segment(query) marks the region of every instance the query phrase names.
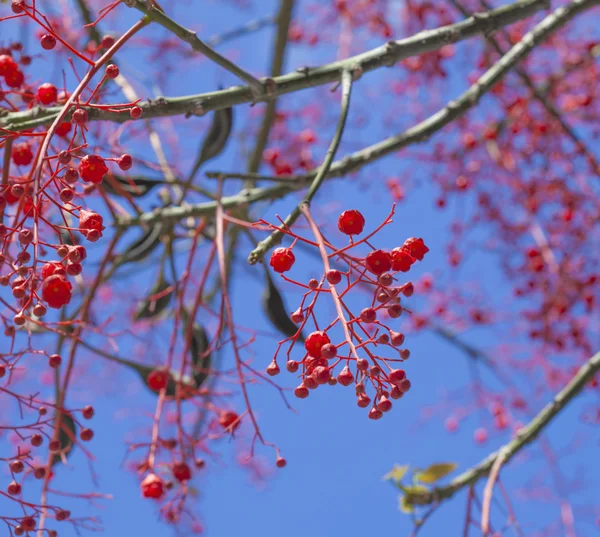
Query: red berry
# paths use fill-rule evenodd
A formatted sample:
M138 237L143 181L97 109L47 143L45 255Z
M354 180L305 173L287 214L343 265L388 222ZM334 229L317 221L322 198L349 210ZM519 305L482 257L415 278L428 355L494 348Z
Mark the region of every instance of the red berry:
M124 171L128 170L132 167L133 163L131 155L127 154L123 154L117 161L117 163L120 169Z
M20 525L25 531L32 531L35 529L36 523L34 518L32 517L26 517L21 520Z
M484 428L478 428L474 433L474 439L478 444L482 444L486 442L488 438L488 433L486 429Z
M65 276L54 274L43 280L41 288L42 296L43 300L51 307L57 309L69 303L71 299L71 294L72 286Z
M56 38L52 35L50 34L46 34L41 37L40 42L40 44L44 50L52 50L56 45Z
M365 260L367 268L370 272L376 275L379 275L390 270L391 266L391 257L389 253L382 250L376 250L370 253L369 253Z
M303 382L302 384L295 388L294 393L295 396L302 399L307 398L309 395L309 390L305 385Z
M33 160L33 154L30 147L28 143L20 143L14 145L12 151L11 155L13 162L17 165L21 165L25 166L30 164Z
M130 109L130 117L133 119L139 119L143 114L143 110L139 106L135 106Z
M57 511L55 515L55 519L58 521L63 521L69 519L71 515L70 511L62 509Z
M413 283L409 282L403 286L402 289L402 294L407 297L411 297L414 292L414 288Z
M340 282L342 278L342 274L340 271L336 270L329 270L327 273L326 277L328 282L333 285L340 283Z
M41 103L45 105L49 105L56 102L58 95L58 91L56 87L52 84L48 83L44 83L38 87L37 92L37 98Z
M411 387L411 381L405 378L397 383L397 387L404 393L408 392Z
M97 155L88 155L83 157L79 164L78 169L80 175L83 181L87 182L91 182L95 184L99 184L102 182L103 178L108 171L108 169L103 158Z
M180 482L187 481L191 479L191 471L189 467L186 463L182 462L178 462L173 465L172 470L173 476Z
M330 343L323 345L321 349L321 356L326 359L330 359L334 358L337 354L337 350L336 346Z
M278 457L276 461L276 465L278 468L282 468L286 466L287 464L287 460L281 457Z
M404 370L400 369L395 369L397 370L392 370L389 375L389 378L390 382L397 385L398 384L406 378L406 374Z
M16 88L20 87L23 83L24 79L24 75L18 68L9 72L5 76L5 81L6 85L12 88Z
M387 397L383 396L382 395L377 404L377 409L382 412L388 412L392 407L392 403Z
M387 312L390 317L395 319L401 316L403 309L401 305L397 304L393 304L387 308Z
M60 191L59 196L62 202L65 203L71 202L75 195L75 192L70 188L65 188Z
M275 376L279 374L280 373L280 369L276 361L274 359L267 368L266 370L267 374L271 376Z
M277 248L272 252L270 260L270 265L276 272L281 273L289 271L292 267L295 261L295 256L290 248Z
M54 354L49 356L49 366L53 368L57 368L61 365L62 361L62 360L61 356L57 354Z
M394 248L391 253L391 267L393 271L397 271L408 272L415 260L410 254L410 253L402 248Z
M412 257L420 261L421 261L426 253L429 252L429 248L424 244L423 238L414 238L414 237L406 240L402 248L409 252Z
M337 380L341 385L346 386L350 385L354 381L354 377L350 370L348 366L345 366L342 370L337 376Z
M100 45L102 48L107 49L111 48L115 43L115 38L109 35L104 35L101 40Z
M82 209L79 214L79 231L89 240L93 242L102 236L102 232L104 229L102 216L96 213ZM95 231L95 234L91 234L90 231Z
M89 419L93 418L94 414L94 408L90 405L88 405L83 408L82 413L82 414L85 419Z
M21 490L21 485L14 481L13 481L8 485L7 490L7 492L11 495L16 495L20 494Z
M150 474L142 481L141 486L142 494L144 498L150 498L158 500L163 496L164 492L164 486L163 482L156 474Z
M73 112L72 117L73 118L71 118L73 122L78 124L81 125L85 124L88 120L88 114L86 110L79 108Z
M58 136L66 136L70 131L73 125L69 122L61 122L57 127L55 131Z
M15 460L10 463L10 468L11 472L16 474L21 473L24 469L24 465L22 461L20 460Z
M224 429L232 432L239 427L240 423L241 422L237 413L233 411L224 411L220 413L219 418L219 423Z
M325 332L315 331L308 336L305 341L305 348L310 356L314 358L320 358L323 346L330 343L330 340L328 336Z
M294 312L292 313L290 317L293 322L297 324L299 324L303 322L305 318L301 308L299 308Z
M382 411L377 408L374 407L370 410L368 415L369 419L376 420L380 419L383 415Z
M169 373L163 369L155 369L148 375L147 379L147 383L148 387L154 391L159 391L166 387L169 379Z
M371 403L371 398L363 393L360 393L358 397L357 404L360 408L364 408L368 407Z
M362 322L367 323L374 323L378 317L374 308L365 308L361 311L360 316L360 318Z
M118 66L114 65L116 64L112 64L107 66L106 70L106 74L108 78L114 79L118 77L120 72Z
M2 54L0 57L0 75L5 77L9 75L15 71L18 71L18 65L10 55L6 54Z
M362 214L356 210L346 210L338 217L338 229L343 233L347 235L355 235L359 234L364 230L365 220Z
M297 361L293 360L289 360L286 364L286 368L288 372L293 373L297 372L299 367L299 365Z
M35 435L34 433L30 439L30 442L32 446L37 447L41 446L43 443L43 436L40 434L36 433Z

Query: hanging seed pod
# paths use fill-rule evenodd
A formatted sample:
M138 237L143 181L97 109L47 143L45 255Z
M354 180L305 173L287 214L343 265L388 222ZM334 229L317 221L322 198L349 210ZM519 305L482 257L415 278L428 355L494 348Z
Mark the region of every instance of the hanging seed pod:
M204 139L200 148L198 157L190 174L189 179L193 179L201 165L220 154L225 147L229 138L233 125L233 109L231 108L219 109L214 112L211 125Z
M275 285L271 277L267 268L265 266L266 285L262 298L263 308L272 325L287 338L293 338L298 332L298 327L290 318L282 296ZM298 341L304 342L304 337L301 331L298 337Z
M150 292L147 298L146 298L140 302L133 317L135 321L143 319L157 319L161 314L167 310L172 298L174 290L169 282L164 280L161 273L157 281Z
M192 374L196 387L199 388L206 380L209 377L211 364L211 354L208 350L210 345L205 329L199 324L194 322L192 328L190 347ZM184 309L182 312L184 338L188 337L187 336L190 319L189 315Z
M126 248L123 253L117 257L116 263L120 265L133 262L141 261L147 258L161 243L161 238L165 226L160 222L155 224L151 227L140 237Z
M147 194L158 185L164 184L164 182L159 180L154 180L143 177L129 177L127 178L122 176L109 174L106 178L102 185L105 192L115 196L129 196L137 198L145 196Z
M52 466L53 466L71 454L74 446L74 440L77 436L76 429L76 425L73 419L69 413L61 412L60 429L58 439L60 450L52 460Z

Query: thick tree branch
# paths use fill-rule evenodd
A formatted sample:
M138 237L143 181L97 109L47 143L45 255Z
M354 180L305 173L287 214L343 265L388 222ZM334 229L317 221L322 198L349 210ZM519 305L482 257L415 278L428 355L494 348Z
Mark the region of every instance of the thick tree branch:
M137 0L131 5L142 12L149 18L162 26L190 45L192 49L202 54L214 62L230 72L246 83L249 87L254 97L258 97L264 93L264 87L260 81L226 58L217 52L200 39L196 33L180 25L175 21L169 17L152 2L147 3Z
M475 106L484 95L539 44L577 15L592 7L600 4L600 0L576 0L569 5L559 8L546 17L509 50L500 60L480 77L476 83L454 101L425 120L399 134L376 143L333 163L324 178L341 177L385 156L412 144L424 141ZM260 201L278 199L293 191L306 187L319 174L319 168L301 177L294 183L281 183L275 186L244 190L236 195L224 198L222 201L224 209L242 206ZM136 217L123 218L116 222L118 226L129 226L144 223L149 224L162 220L176 221L187 217L214 214L216 207L216 202L209 202L184 207L173 207L155 210ZM232 178L236 174L226 174Z
M350 105L350 100L354 73L350 71L344 71L341 84L342 88L341 109L340 114L334 135L328 149L323 163L317 175L309 188L307 193L303 200L288 216L283 223L286 228L291 227L297 220L301 213L302 207L308 207L322 184L335 156L340 144L345 127ZM277 230L259 243L249 255L248 260L249 264L255 264L263 258L266 252L276 245L280 243L284 235L283 231Z
M503 464L508 463L513 456L534 440L565 407L573 399L577 396L600 369L600 352L589 359L579 370L571 380L537 416L526 426L519 430L516 438L498 450L489 455L478 464L457 477L446 486L437 488L427 492L408 492L407 499L409 504L421 506L437 503L450 498L456 493L462 489L477 482L481 478L488 476L497 460L501 459Z
M393 66L400 60L438 49L445 45L463 40L485 32L492 32L498 28L523 19L548 6L548 0L522 0L490 11L480 13L463 21L431 30L424 31L402 40L392 41L384 45L341 61L337 61L314 68L305 68L275 78L272 95L277 96L340 80L343 71L358 65L366 72L386 66ZM168 116L202 114L209 111L256 101L250 87L233 87L224 90L188 96L169 98L160 97L140 104L145 119ZM12 131L20 131L51 123L61 110L61 107L44 108L35 107L26 111L0 114L0 128ZM89 121L100 120L121 122L131 121L129 113L116 113L107 106L102 108L87 107ZM268 100L272 96L263 96L257 100Z

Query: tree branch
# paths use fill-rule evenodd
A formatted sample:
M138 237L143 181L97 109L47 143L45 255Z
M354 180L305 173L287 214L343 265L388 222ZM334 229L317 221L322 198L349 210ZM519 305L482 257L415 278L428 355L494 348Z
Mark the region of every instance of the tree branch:
M146 4L140 0L136 0L132 6L142 12L149 18L162 26L190 45L192 49L201 53L208 58L233 74L245 82L249 87L255 98L265 93L263 85L260 81L226 58L217 52L201 40L196 33L180 25L175 21L169 17L152 2Z
M542 410L528 425L519 430L515 439L491 454L475 466L461 474L444 487L440 487L427 492L409 492L406 499L411 505L422 506L440 502L450 498L457 492L466 487L475 483L480 479L489 475L494 465L499 458L503 464L509 463L510 459L535 439L566 406L569 402L577 396L600 369L600 351L585 363L566 386Z
M358 65L366 72L386 66L393 66L400 60L438 49L448 44L460 41L481 33L494 31L498 28L523 19L548 6L548 0L521 0L512 4L489 11L480 13L463 21L431 30L420 32L408 38L396 41L391 41L384 45L341 61L337 61L314 68L305 68L275 78L272 95L260 97L259 101L340 80L343 71ZM160 97L140 104L145 119L168 116L202 114L214 110L256 101L250 87L233 87L224 90L188 96L169 98ZM38 106L26 111L0 114L0 128L12 131L20 131L51 123L61 110L61 107L43 108ZM116 113L107 105L101 108L93 107L84 107L88 113L89 121L104 120L122 123L131 120L129 113Z

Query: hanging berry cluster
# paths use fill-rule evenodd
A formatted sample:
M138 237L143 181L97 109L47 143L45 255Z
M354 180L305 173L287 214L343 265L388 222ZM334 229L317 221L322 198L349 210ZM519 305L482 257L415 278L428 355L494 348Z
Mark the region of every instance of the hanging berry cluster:
M349 244L341 248L336 248L318 234L316 243L295 235L288 228L284 231L295 239L292 247L275 249L271 254L270 266L287 281L306 289L301 302L290 318L297 326L297 333L281 342L273 360L266 370L270 376L279 374L278 355L285 344L289 342L286 369L291 373L299 373L301 382L294 390L295 396L302 399L322 385L354 386L358 407L370 408L368 416L372 419L379 419L392 408L392 399L400 399L411 388L411 383L401 365L410 357L410 351L404 346L405 336L392 323L405 312L409 312L402 304L402 298L409 297L414 293L413 283L399 283L399 274L408 272L417 261L421 261L429 250L422 238L410 238L390 251L375 248L369 241L383 227L391 222L393 211L381 226L364 238L358 239L365 227L365 218L358 210L348 210L339 215L338 230L349 237ZM327 250L323 274L320 280L312 279L307 284L293 280L284 274L291 270L295 262L294 247L298 241ZM320 326L314 311L318 299L328 295L334 300L338 316L326 326ZM347 302L350 292L361 289L365 292L366 302L361 311L354 313ZM301 359L291 356L298 353L303 331L312 325L316 328L304 340ZM357 248L366 246L369 250L366 255L353 255ZM344 336L336 339L333 328L341 326ZM346 266L339 269L331 268L330 261L335 261Z

